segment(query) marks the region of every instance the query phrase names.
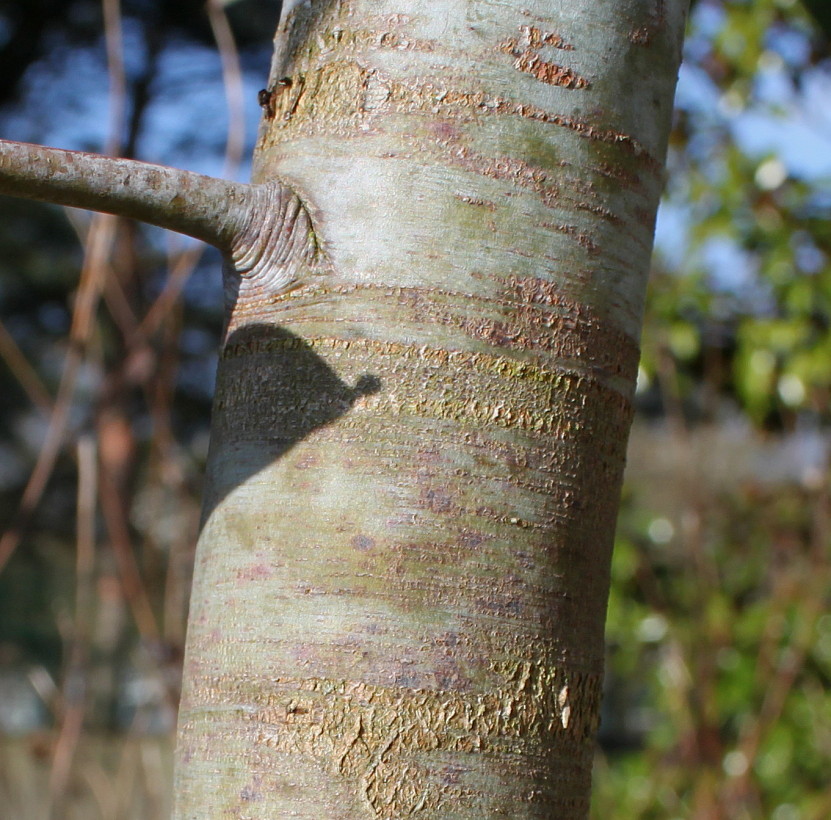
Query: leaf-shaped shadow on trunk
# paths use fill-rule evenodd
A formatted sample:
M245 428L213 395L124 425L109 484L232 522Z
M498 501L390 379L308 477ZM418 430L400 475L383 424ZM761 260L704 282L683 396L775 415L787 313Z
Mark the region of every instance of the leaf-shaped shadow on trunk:
M381 388L380 378L369 374L361 375L353 386L342 380L327 362L317 354L309 343L282 327L253 323L232 332L223 345L217 376L216 398L214 402L207 488L203 508L203 523L217 504L236 487L281 457L314 430L334 422L348 412L359 397L378 392Z

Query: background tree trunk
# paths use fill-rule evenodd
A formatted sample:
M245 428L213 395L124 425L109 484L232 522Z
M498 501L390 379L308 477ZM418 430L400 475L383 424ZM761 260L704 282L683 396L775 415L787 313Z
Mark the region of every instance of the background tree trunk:
M292 5L280 26L256 157L256 182L285 181L297 192L309 218L271 258L241 278L227 274L230 313L218 376L204 523L197 555L180 721L176 817L422 818L572 818L586 815L602 676L603 630L611 543L631 410L643 297L686 6L681 0L494 3L454 0L430 4L328 0Z

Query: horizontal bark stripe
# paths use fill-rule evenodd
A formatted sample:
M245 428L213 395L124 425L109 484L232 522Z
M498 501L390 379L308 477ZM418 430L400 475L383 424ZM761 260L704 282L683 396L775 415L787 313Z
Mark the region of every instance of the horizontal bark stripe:
M288 436L300 429L308 429L314 418L327 423L344 414L358 396L350 388L333 386L328 392L313 384L291 362L292 351L304 360L312 353L336 369L339 360L380 383L376 394L364 400L374 413L412 415L453 420L467 427L494 426L558 440L582 441L596 437L619 449L631 422L631 400L580 371L539 366L499 356L364 339L252 338L224 346L220 379L233 382L234 390L218 390L217 424L237 433L285 428Z
M622 224L622 217L600 204L603 198L585 178L585 170L579 175L566 176L566 164L558 165L551 172L521 159L504 156L488 156L464 146L454 146L438 156L446 167L455 167L496 180L507 181L515 187L528 189L536 193L547 207L555 209L586 212L611 224ZM419 153L423 154L431 147L435 150L435 142L422 145Z
M583 675L527 662L502 663L500 686L480 694L371 685L353 680L271 678L235 675L225 678L200 677L194 680L191 699L195 706L181 715L184 722L230 718L241 734L255 733L259 743L272 750L301 757L330 774L353 781L375 817L393 820L426 809L438 813L458 802L470 803L475 794L446 777L435 783L447 753L453 754L462 773L466 757L474 771L480 758L500 758L510 769L516 756L523 761L516 773L518 781L535 787L525 798L539 806L541 818L557 786L556 758L575 759L586 754L594 733L602 681L600 675Z
M600 145L607 145L636 158L644 169L656 175L660 174L663 166L639 141L630 135L575 116L548 111L533 104L518 101L485 91L448 88L448 81L432 82L424 79L392 78L375 69L363 68L355 60L331 60L291 79L294 92L280 94L275 107L274 127L264 134L258 148L265 149L285 138L284 131L306 136L330 132L336 127L346 138L351 130L356 137L365 135L368 122L376 114L421 114L433 120L471 120L485 116L517 117L559 127Z
M367 323L396 328L399 335L409 337L429 330L435 325L462 332L453 336L454 348L458 349L465 336L500 349L503 355L513 350L532 355L534 362L544 366L553 359L559 360L559 366L590 374L595 379L628 389L637 372L640 350L637 342L610 322L595 315L589 308L563 295L558 284L541 278L510 275L496 285L501 295L494 296L432 288L394 287L369 283L330 286L310 284L274 300L273 305L279 304L283 321L298 325ZM234 319L242 323L249 317L240 310ZM329 297L338 299L335 306ZM387 315L394 310L394 318Z
M232 704L235 700L257 704L244 710L246 719L289 726L321 724L328 717L325 712L349 712L339 705L327 710L328 703L347 703L381 712L388 709L398 714L391 722L406 724L414 732L424 731L436 737L446 733L448 744L456 743L455 732L471 733L495 749L499 740L519 739L544 741L548 735L567 733L580 740L588 738L595 718L592 712L601 694L602 675L574 672L552 665L527 661L503 660L490 664L496 685L489 691L480 693L369 684L361 681L243 675L197 678L199 700L204 706ZM458 739L466 745L470 739Z
M576 538L577 523L587 523L583 540L593 541L607 518L607 511L599 518L600 507L578 505L587 478L580 478L582 464L589 456L594 464L590 476L591 496L596 498L614 491L618 484L622 461L621 453L612 459L609 452L596 449L588 452L573 442L563 442L554 447L533 447L526 441L514 443L498 439L483 431L459 433L458 425L433 420L428 424L409 416L377 417L362 412L348 416L319 434L319 439L340 447L343 452L354 452L354 445L371 441L372 471L392 470L403 461L414 466L412 473L399 473L395 486L404 487L410 480L419 482L423 487L415 502L424 520L426 512L435 512L443 527L470 527L472 522L487 522L543 532L572 519L576 532L569 535Z
M480 499L500 498L506 511L490 509L500 522L526 527L539 525L517 517L515 506L513 515L508 513L512 490L521 491L522 496L535 495L548 499L551 507L561 507L563 514L574 509L574 502L569 503L569 495L580 483L581 463L588 454L592 457L594 467L591 473L592 484L599 494L604 481L617 482L622 464L619 452L596 448L589 453L575 441L559 442L555 448L516 436L513 432L489 429L466 430L461 437L457 424L402 415L395 418L373 416L368 413L354 413L344 417L341 423L326 428L319 436L344 448L358 441L372 441L372 459L379 461L379 469L390 468L401 462L402 454L418 463L418 475L431 475L435 468L439 483L446 481L435 465L442 463L442 457L457 459L452 467L453 485L463 490L469 488ZM479 516L482 508L471 504L462 508L469 514Z

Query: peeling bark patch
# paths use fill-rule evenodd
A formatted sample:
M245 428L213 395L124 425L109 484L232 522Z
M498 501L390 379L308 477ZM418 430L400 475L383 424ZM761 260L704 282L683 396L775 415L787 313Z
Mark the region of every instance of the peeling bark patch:
M516 59L514 63L515 68L531 75L545 83L571 89L589 88L590 82L571 69L543 60L539 55L532 52L525 52Z
M368 72L362 83L362 95L360 103L360 109L364 112L369 112L382 107L389 98L391 92L390 88L379 76L379 72L373 70Z
M534 26L523 25L519 27L520 38L511 38L500 44L500 49L511 53L529 50L538 50L545 46L569 51L573 51L574 47L559 35L552 32L545 32Z
M373 49L432 53L436 48L434 41L416 38L406 33L402 28L409 22L409 16L401 14L390 15L369 15L362 19L369 25L364 28L348 28L336 21L329 26L321 25L309 47L308 59L313 59L336 53L340 55L357 55Z
M571 51L574 47L565 42L559 35L552 33L545 33L533 26L520 26L520 38L511 38L500 43L499 50L514 57L514 67L518 70L531 75L537 79L548 84L570 89L590 88L590 82L571 69L543 59L539 52L545 46Z
M272 98L274 105L273 129L304 127L306 123L313 122L317 130L330 130L339 123L355 120L361 112L362 103L366 101L370 83L370 71L353 62L339 61L327 63L307 73L292 77L293 87L289 92ZM382 101L377 91L369 92L369 100L377 99L376 109ZM382 79L379 73L373 72L374 78L373 83L380 84Z
M638 346L622 333L558 294L546 303L532 300L531 296L545 290L557 290L551 284L538 279L528 281L511 277L509 294L515 298L503 318L488 317L485 305L478 315L471 316L468 304L454 305L436 294L405 288L397 290L398 302L408 307L423 321L436 323L462 331L471 338L486 342L494 347L548 354L553 358L564 360L577 369L585 368L594 377L600 379L623 376L630 379L634 376L639 356ZM545 304L549 310L539 310Z
M275 115L275 98L292 87L294 81L289 77L285 77L276 82L274 86L266 89L261 89L258 93L258 103L264 112L263 116L267 119L273 119Z
M238 677L232 680L207 678L196 683L190 713L249 701L244 707L237 706L242 731L254 731L261 745L283 753L300 755L329 774L350 780L366 808L366 817L392 820L429 810L433 816L456 803L472 805L476 799L476 757L501 759L503 766L513 767L517 759L524 761L516 775L535 787L527 799L543 808L555 800L556 776L549 769L552 751L557 757L570 747L572 755L582 755L594 736L602 687L600 675L567 672L556 667L523 661L507 661L492 665L499 682L492 690L481 693L388 687L347 680Z

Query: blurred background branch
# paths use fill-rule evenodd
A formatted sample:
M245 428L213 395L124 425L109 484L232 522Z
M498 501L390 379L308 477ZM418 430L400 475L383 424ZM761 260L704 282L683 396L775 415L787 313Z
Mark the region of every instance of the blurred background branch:
M0 797L13 818L162 818L169 813L171 732L174 727L190 577L222 301L217 254L198 243L113 217L68 210L68 223L55 208L1 200L5 262L0 289L0 412L5 433L0 440L1 561L11 558L0 579ZM0 65L16 64L0 84L0 136L164 162L233 179L248 176L243 164L259 113L255 95L266 74L280 3L237 2L235 22L222 3L113 0L0 4Z

